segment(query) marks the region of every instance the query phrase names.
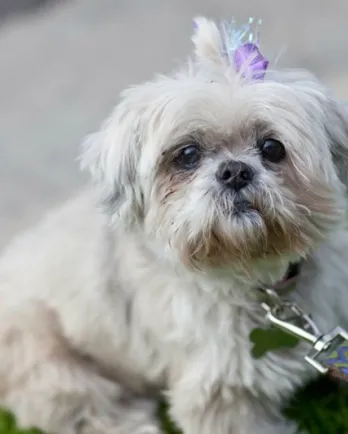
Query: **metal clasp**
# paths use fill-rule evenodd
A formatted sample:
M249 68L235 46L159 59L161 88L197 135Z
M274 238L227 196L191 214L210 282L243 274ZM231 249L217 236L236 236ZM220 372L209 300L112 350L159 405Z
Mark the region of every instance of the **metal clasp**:
M292 335L308 342L314 344L322 334L317 327L309 315L295 303L283 301L280 302L271 306L266 302L262 303L262 307L266 313L266 320L270 322L273 325Z
M317 327L309 315L295 303L286 301L283 301L273 289L266 288L262 290L266 298L265 302L261 303L262 308L266 311L266 320L270 322L273 325L292 335L308 342L314 344L322 334Z
M332 356L333 352L337 350L344 342L348 340L348 334L343 328L337 327L329 333L322 335L314 344L312 348L308 354L305 358L305 360L321 373L324 374L328 373L329 368L322 363L329 360L325 358Z
M266 300L261 305L266 313L266 319L270 324L300 339L312 344L312 348L304 359L322 374L326 374L329 369L323 363L326 357L334 352L343 342L348 340L348 333L339 326L329 333L322 333L308 314L295 303L283 301L273 289L267 288L261 288Z

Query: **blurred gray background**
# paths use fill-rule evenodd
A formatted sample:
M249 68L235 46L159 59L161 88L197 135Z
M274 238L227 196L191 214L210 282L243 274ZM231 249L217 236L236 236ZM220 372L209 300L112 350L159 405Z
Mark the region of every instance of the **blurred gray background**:
M66 198L84 182L76 163L79 144L85 135L95 130L117 101L119 92L126 86L150 78L154 72L166 72L186 58L191 48L190 38L193 16L203 14L215 18L228 18L235 16L242 24L250 15L263 17L262 40L268 57L275 58L281 53L280 65L309 68L329 84L340 97L348 97L348 33L347 28L348 0L340 0L117 0L0 0L0 249L19 230L35 222L47 208Z

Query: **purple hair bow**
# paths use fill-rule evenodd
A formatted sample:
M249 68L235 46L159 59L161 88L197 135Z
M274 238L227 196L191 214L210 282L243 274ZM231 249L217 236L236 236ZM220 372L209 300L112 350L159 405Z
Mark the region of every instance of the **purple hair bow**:
M269 62L261 53L257 45L253 43L245 43L235 50L234 55L234 62L237 72L241 71L245 77L254 80L262 80L264 77L269 64Z
M236 28L234 21L228 22L225 21L221 23L221 34L224 46L223 49L223 53L230 63L235 67L236 71L241 73L246 78L250 80L262 80L266 73L269 63L269 62L262 54L259 49L259 26L261 22L259 19L253 29L254 19L250 18L248 23L239 29Z

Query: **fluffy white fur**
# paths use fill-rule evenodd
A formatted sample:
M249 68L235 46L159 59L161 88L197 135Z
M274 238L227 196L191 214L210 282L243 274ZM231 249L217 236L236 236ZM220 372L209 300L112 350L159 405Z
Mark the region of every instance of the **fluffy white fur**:
M82 157L83 166L90 169L95 186L47 216L41 224L15 239L0 260L0 405L13 409L22 425L35 425L56 434L154 434L160 432L154 415L155 399L162 390L169 400L172 417L186 434L291 434L298 431L295 425L282 419L281 410L296 389L315 374L302 360L308 348L305 343L292 350L280 350L255 361L251 356L248 335L255 326L263 323L263 314L256 297L258 282L275 283L284 273L290 260L306 257L305 264L292 298L311 313L321 329L327 331L337 325L348 326L347 291L348 236L344 230L344 190L348 135L345 111L311 75L300 72L269 72L264 82L250 84L227 68L219 54L220 37L214 24L201 18L194 40L197 58L180 72L130 89L100 131L87 140ZM220 162L231 158L248 163L258 175L254 184L242 190L242 197L253 204L253 209L239 216L234 213L235 196L222 193L214 175ZM206 154L194 172L179 171L174 164L177 148L193 140L204 143ZM271 135L285 144L287 160L271 168L262 162L256 144L261 135Z

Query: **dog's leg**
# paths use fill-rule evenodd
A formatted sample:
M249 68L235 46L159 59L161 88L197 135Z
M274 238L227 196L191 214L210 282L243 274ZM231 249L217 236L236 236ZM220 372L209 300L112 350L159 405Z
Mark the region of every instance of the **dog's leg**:
M169 392L170 408L171 417L182 430L184 434L295 434L299 434L296 424L285 420L282 416L277 404L269 402L265 399L252 397L250 393L240 390L233 391L224 386L213 391L208 389L203 386L195 388L190 381L182 381L181 385L186 387L175 387Z
M70 347L61 330L59 322L53 312L40 302L27 302L14 309L8 308L1 313L0 328L0 405L8 408L15 413L19 424L23 426L36 426L50 433L69 434L157 434L161 432L156 424L154 415L155 403L133 399L120 385L103 377L92 363L79 355Z

